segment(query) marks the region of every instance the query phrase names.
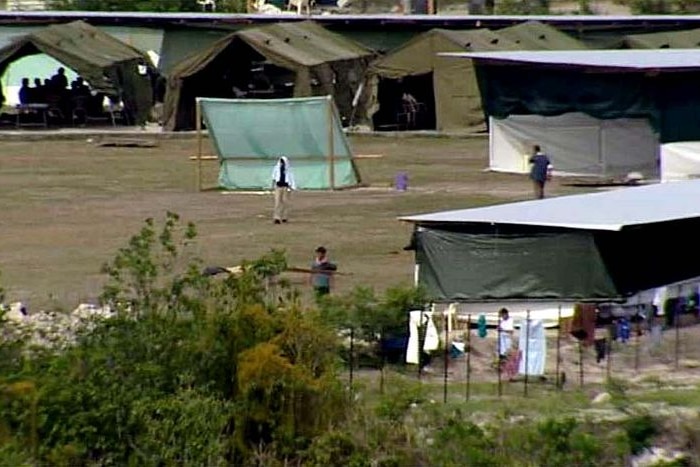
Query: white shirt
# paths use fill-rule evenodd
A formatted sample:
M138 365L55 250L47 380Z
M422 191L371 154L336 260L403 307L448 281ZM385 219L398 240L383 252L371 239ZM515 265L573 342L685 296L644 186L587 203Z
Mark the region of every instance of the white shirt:
M296 185L295 181L289 162L287 158L283 156L282 159L286 160L285 161L285 175L286 181L290 189L296 190ZM279 181L281 176L281 172L280 161L278 160L272 171L272 179L275 183Z
M504 332L514 332L514 328L513 319L509 317L509 318L501 320L499 326L500 330Z

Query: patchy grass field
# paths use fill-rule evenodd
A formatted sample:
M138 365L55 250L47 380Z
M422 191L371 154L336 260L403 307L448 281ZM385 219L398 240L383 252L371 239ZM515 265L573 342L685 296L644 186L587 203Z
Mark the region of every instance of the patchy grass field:
M382 158L359 160L360 170L370 187L351 191L294 193L290 224L276 227L271 221L272 199L271 195L222 193L217 191L195 192L194 165L189 159L196 149L195 140L160 140L158 148L104 148L82 141L3 142L0 148L0 197L2 201L2 231L0 239L0 269L11 299L27 301L31 309L56 305L71 309L77 302L95 300L103 281L98 269L149 217L162 218L167 210L179 213L185 220L196 222L200 233L199 253L209 265L230 266L276 247L287 250L292 264L306 267L316 246L324 244L344 272L352 272L337 282L340 292L361 283L379 288L412 281L412 255L401 250L408 240L411 228L397 221L396 216L435 210L467 207L530 197L531 188L527 177L484 172L487 158L487 138L457 139L425 137L352 137L355 154L383 154ZM400 194L391 189L395 173L401 170L409 172L410 192ZM205 184L214 187L218 165L211 162L205 164ZM567 190L554 183L551 191L556 194Z

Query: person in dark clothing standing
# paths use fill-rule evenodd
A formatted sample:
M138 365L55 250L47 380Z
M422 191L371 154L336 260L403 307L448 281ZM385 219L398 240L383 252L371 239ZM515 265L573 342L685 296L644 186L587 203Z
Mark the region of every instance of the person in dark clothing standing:
M273 170L272 175L272 181L274 193L274 206L273 221L275 224L286 223L288 220L288 211L289 193L296 188L294 177L287 157L281 156Z
M542 151L540 145L535 145L533 148L533 154L528 161L531 165L530 178L533 180L535 197L538 199L544 199L544 190L546 182L550 179L552 167L550 160Z

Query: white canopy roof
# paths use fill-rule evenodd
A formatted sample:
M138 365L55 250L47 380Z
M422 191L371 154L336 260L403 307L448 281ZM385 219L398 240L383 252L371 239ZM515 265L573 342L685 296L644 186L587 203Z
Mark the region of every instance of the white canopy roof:
M619 231L624 227L700 217L700 180L693 180L624 188L610 191L511 203L478 208L448 211L399 218L402 220L419 224L442 223L476 223L526 225L591 230Z
M640 49L641 50L588 50L566 51L517 51L460 53L442 53L438 55L501 62L506 65L510 62L514 64L530 64L558 66L614 69L624 69L630 71L663 70L669 71L676 70L700 69L700 49L656 49L652 50Z

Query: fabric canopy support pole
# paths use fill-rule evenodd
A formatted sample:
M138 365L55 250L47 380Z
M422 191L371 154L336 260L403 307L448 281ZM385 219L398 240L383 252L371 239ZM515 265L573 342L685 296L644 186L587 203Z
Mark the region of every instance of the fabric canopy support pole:
M328 137L329 179L329 183L331 190L335 190L335 158L334 151L334 113L332 97L329 94L328 99Z
M202 191L202 152L203 147L202 134L202 123L201 102L198 97L196 100L196 123L197 143L196 172L196 183L197 191L200 192Z

